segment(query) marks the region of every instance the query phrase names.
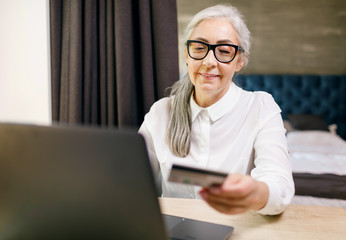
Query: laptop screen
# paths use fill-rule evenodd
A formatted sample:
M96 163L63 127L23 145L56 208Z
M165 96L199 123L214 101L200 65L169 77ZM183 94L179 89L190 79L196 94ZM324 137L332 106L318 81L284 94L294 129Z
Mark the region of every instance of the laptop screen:
M104 129L93 127L59 126L39 126L15 124L0 124L0 233L2 239L153 239L166 239L165 230L157 198L156 190L143 138L133 130Z

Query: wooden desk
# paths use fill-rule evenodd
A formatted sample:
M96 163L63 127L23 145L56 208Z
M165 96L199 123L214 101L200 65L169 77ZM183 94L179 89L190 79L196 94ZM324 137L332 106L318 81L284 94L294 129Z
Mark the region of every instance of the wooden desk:
M263 216L251 211L238 215L227 215L219 213L207 205L203 200L196 199L159 198L162 213L216 223L233 226L234 230L229 240L250 240L255 239L274 240L297 240L301 239L308 240L331 240L346 239L346 210L342 208L332 207L307 206L301 205L290 205L286 211L282 214L277 216Z

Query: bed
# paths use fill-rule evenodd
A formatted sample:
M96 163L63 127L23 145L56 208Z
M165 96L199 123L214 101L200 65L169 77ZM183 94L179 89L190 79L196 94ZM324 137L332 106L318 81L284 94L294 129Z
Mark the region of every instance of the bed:
M235 82L244 89L251 91L265 91L271 94L282 110L282 115L287 133L287 139L289 154L292 164L293 175L296 191L292 204L301 204L331 206L340 206L346 208L346 95L346 75L251 75L236 75Z

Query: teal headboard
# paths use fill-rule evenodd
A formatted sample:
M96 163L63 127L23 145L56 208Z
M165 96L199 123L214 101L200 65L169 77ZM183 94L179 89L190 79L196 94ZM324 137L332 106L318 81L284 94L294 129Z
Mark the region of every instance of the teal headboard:
M279 106L281 107L283 119L286 119L287 114L315 114L322 115L328 124L337 124L337 132L342 138L346 139L346 75L264 75L253 74L249 75L237 75L235 78L235 82L245 90L254 91L265 91L271 94Z

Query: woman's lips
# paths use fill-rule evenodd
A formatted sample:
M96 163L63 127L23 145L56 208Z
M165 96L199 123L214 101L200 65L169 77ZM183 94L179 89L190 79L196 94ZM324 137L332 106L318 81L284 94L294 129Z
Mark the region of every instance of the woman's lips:
M201 76L207 79L213 79L219 77L219 75L206 73L200 73Z

